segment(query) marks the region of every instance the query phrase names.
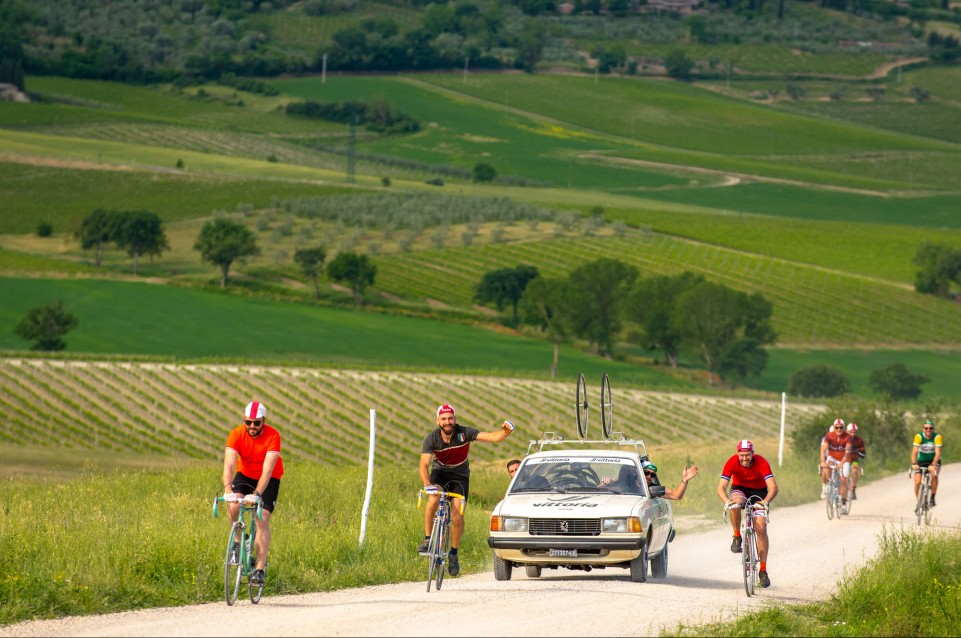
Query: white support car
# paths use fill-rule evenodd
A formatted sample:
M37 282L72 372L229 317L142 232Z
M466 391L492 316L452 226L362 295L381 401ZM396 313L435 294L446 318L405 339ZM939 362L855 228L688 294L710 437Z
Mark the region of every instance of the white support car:
M510 580L514 566L525 566L527 577L539 577L543 569L565 568L585 571L610 567L628 568L633 582L646 582L649 561L653 578L666 578L668 562L668 544L674 537L672 510L661 485L648 487L641 471L641 462L647 458L644 442L625 439L597 441L566 441L549 433L530 446L539 450L526 456L511 482L506 494L493 511L488 542L494 553L494 571L496 580Z

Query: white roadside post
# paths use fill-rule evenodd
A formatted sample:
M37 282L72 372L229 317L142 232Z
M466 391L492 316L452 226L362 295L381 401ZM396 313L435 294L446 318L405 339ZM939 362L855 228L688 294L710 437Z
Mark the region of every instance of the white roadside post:
M779 468L783 463L783 451L784 445L785 423L786 401L786 393L782 392L781 420L780 425L780 436L779 443L778 462Z
M370 409L369 413L370 417L370 432L369 455L367 482L364 504L362 510L362 515L359 539L360 546L364 544L367 520L372 491L375 451L376 427L376 413L374 409Z

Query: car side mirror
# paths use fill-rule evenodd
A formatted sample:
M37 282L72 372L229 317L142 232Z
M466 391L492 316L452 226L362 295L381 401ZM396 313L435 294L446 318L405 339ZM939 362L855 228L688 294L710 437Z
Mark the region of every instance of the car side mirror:
M649 486L651 497L656 498L664 497L666 490L665 486L657 485L659 486Z

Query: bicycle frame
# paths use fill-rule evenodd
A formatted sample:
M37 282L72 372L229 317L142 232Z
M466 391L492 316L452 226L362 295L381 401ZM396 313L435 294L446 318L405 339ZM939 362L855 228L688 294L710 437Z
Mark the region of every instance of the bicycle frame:
M247 579L249 596L252 603L257 604L262 599L263 585L253 585L250 580L255 564L256 535L257 529L252 517L256 516L257 520L263 520L262 505L258 500L256 505L245 504L241 499L231 497L219 496L213 500L212 515L219 519L218 505L222 503L239 504L238 519L231 527L228 535L224 565L224 591L226 603L230 606L237 600L242 579ZM231 557L235 547L239 542L239 562L232 562Z
M423 496L435 496L439 497L438 509L434 516L433 523L428 549L428 555L429 563L428 568L427 591L430 592L432 582L436 583L437 591L441 589L445 573L445 564L450 553L451 545L450 525L451 521L450 508L450 499L460 499L460 513L463 514L465 503L465 497L461 494L439 490L430 490L425 488L418 491L418 509L422 508Z
M757 514L755 510L755 505L763 502L763 498L756 496L751 496L741 503L729 505L724 508L726 512L735 509L742 509L741 526L742 549L741 558L741 569L744 581L745 591L748 597L752 596L759 585L760 560L754 523L754 519ZM769 507L765 504L764 511L768 513Z
M827 515L829 520L836 516L840 520L842 509L840 490L841 467L835 463L830 466L831 471L828 483L828 490L826 500Z
M931 477L930 468L924 467L916 470L921 476L921 482L919 486L915 513L917 518L917 524L921 525L923 519L926 525L930 525L932 514L929 502Z

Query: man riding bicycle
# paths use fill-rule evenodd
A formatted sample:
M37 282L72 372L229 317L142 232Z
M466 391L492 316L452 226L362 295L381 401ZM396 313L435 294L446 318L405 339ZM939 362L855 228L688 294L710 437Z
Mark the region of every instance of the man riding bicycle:
M245 407L243 424L232 430L227 437L222 480L226 496L241 498L246 505L261 502L263 520L256 520L256 564L250 580L253 585L264 585L266 564L271 537L270 519L275 506L284 469L280 455L281 439L279 432L267 424L266 406L254 400ZM240 504L232 501L228 512L231 525L238 520ZM239 553L239 538L234 550ZM239 555L231 560L239 560Z
M838 418L823 439L820 450L819 460L822 482L822 490L821 499L826 498L828 482L831 468L837 465L840 469L840 493L842 500L842 514L846 515L848 511L848 484L847 480L850 475L850 462L854 454L851 443L851 438L845 430L844 420Z
M852 451L850 484L850 500L857 500L856 489L859 479L863 472L861 461L866 455L865 445L863 440L858 434L858 425L852 422L847 425L846 430L851 439Z
M743 503L753 495L763 499L750 514L755 517L754 525L757 535L758 556L760 563L758 575L761 587L765 588L771 585L767 570L767 558L769 547L769 541L767 531L767 512L766 508L777 495L778 487L769 463L762 456L755 454L753 443L748 440L740 440L737 446L737 453L729 458L723 468L717 491L719 498L728 506ZM730 519L733 529L732 553L742 552L741 523L741 508L731 508ZM730 484L730 494L727 488Z
M489 432L482 432L475 428L464 426L457 423L454 408L448 404L438 406L436 413L437 428L424 439L420 464L420 475L424 487L433 487L444 491L458 493L467 498L469 493L469 479L470 473L468 457L471 441L499 442L508 437L515 427L510 421L504 421L500 429ZM451 549L448 559L449 574L456 577L459 572L458 548L464 529L464 520L461 511L460 499L453 499L451 509ZM427 554L433 520L439 505L439 496L429 494L424 519L425 539L417 548L418 553Z
M931 479L931 489L929 507L935 507L935 497L938 485L938 477L941 469L942 435L934 431L934 421L929 419L925 421L921 432L914 435L911 463L914 477L914 491L916 500L921 482L921 475L918 469L924 467L929 468Z

